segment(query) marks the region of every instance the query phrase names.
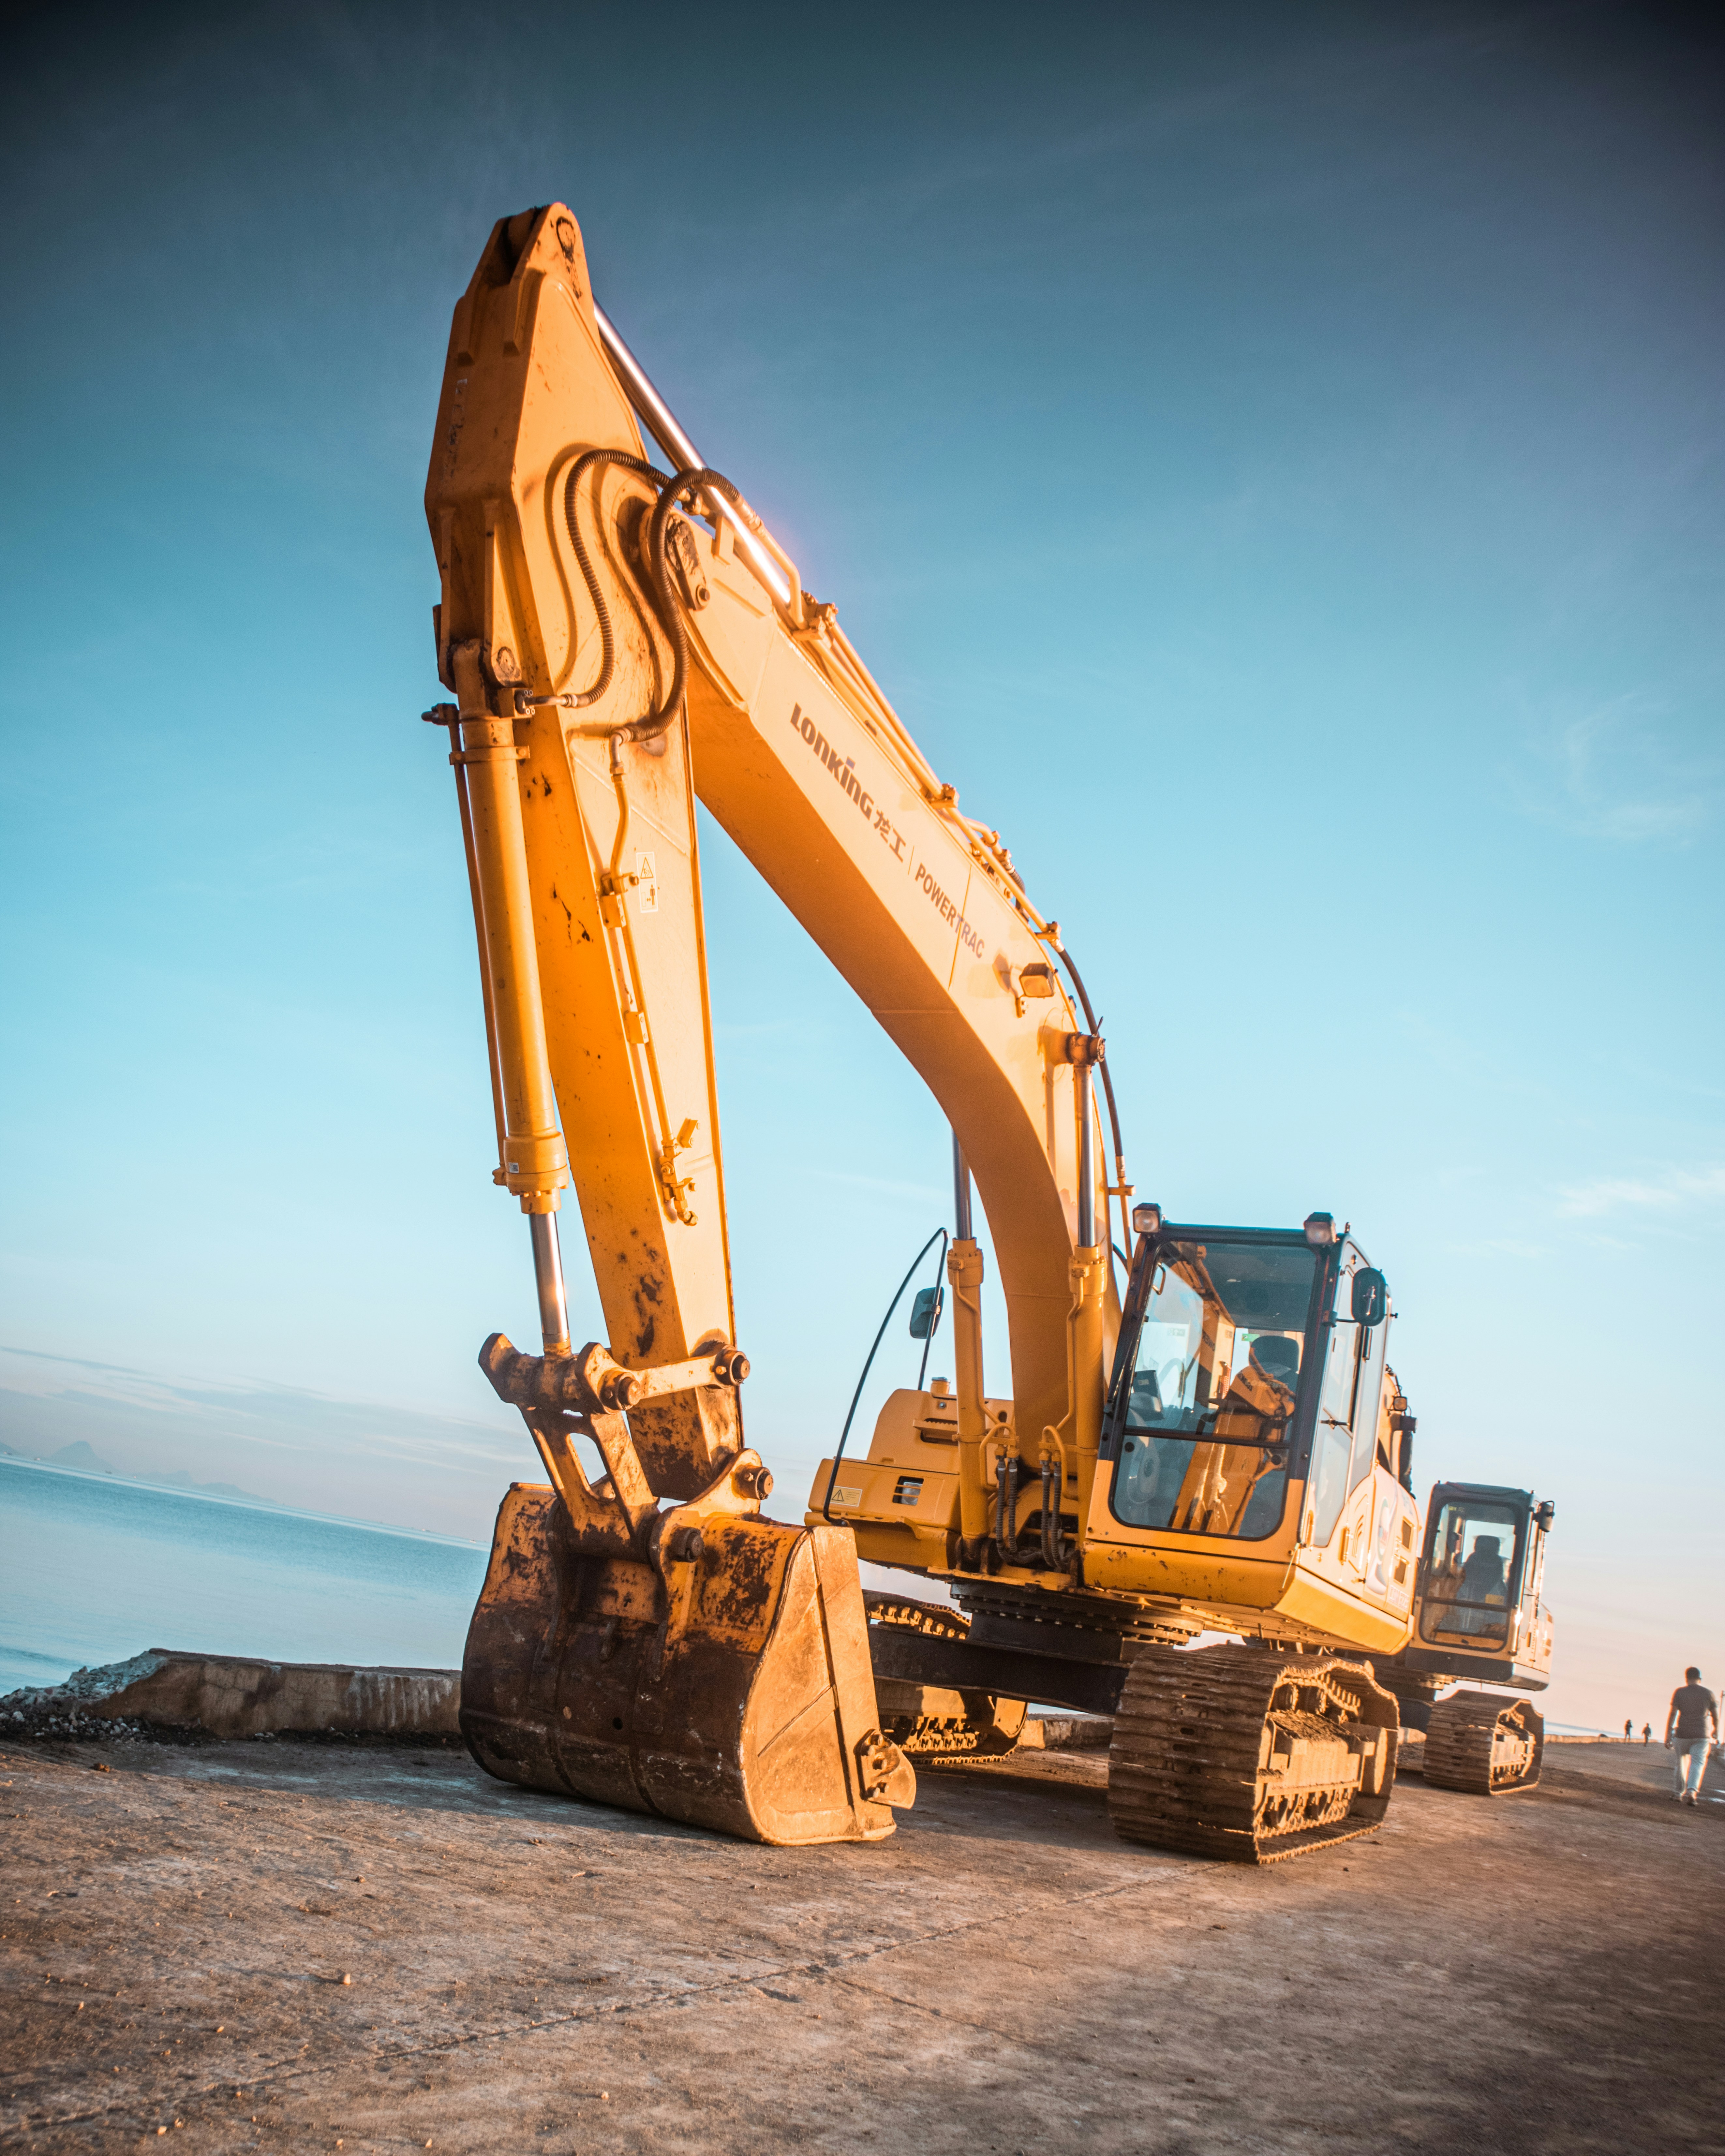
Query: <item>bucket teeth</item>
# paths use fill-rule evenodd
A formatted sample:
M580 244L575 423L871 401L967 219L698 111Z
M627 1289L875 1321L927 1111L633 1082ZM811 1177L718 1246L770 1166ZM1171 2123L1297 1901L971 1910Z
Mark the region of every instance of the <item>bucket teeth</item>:
M893 1811L914 1801L915 1772L880 1728L853 1539L846 1529L796 1527L750 1517L709 1517L665 1576L646 1556L583 1551L552 1491L516 1484L501 1507L488 1573L470 1630L463 1670L462 1732L479 1764L501 1779L777 1845L881 1838L893 1831Z

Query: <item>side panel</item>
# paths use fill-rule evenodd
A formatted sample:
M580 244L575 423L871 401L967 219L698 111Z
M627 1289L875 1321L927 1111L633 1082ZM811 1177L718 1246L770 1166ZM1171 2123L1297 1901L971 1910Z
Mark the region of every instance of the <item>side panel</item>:
M1329 1543L1321 1550L1296 1547L1308 1511L1305 1486L1291 1486L1281 1528L1261 1543L1132 1530L1114 1519L1108 1507L1106 1476L1098 1476L1084 1562L1087 1586L1165 1596L1213 1606L1232 1604L1279 1614L1302 1628L1377 1652L1393 1651L1406 1640L1413 1594L1417 1514L1414 1502L1392 1476L1378 1467L1349 1495Z
M1329 1542L1321 1548L1302 1548L1296 1561L1304 1597L1344 1598L1373 1628L1370 1637L1363 1630L1358 1636L1377 1650L1389 1644L1378 1633L1386 1621L1393 1627L1397 1645L1407 1637L1415 1588L1419 1520L1416 1503L1390 1472L1377 1466L1346 1498Z

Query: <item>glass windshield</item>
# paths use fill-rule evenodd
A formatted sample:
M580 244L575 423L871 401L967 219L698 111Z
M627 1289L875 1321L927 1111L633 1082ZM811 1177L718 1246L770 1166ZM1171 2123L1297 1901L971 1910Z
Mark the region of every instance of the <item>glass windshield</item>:
M1348 1496L1371 1471L1376 1459L1388 1326L1383 1322L1368 1329L1338 1316L1327 1345L1320 1373L1317 1423L1309 1466L1308 1487L1312 1504L1311 1543L1320 1548L1330 1543ZM1336 1307L1340 1314L1351 1307L1351 1278L1362 1261L1355 1245L1345 1245Z
M1302 1360L1317 1254L1304 1245L1230 1244L1217 1240L1163 1245L1138 1333L1115 1474L1112 1508L1119 1519L1135 1526L1256 1538L1273 1532L1281 1517L1286 1481L1286 1445Z
M1502 1647L1507 1641L1508 1607L1517 1568L1519 1517L1517 1507L1501 1502L1458 1499L1445 1503L1433 1540L1430 1573L1424 1591L1420 1629L1422 1638L1438 1645L1451 1640L1471 1648Z

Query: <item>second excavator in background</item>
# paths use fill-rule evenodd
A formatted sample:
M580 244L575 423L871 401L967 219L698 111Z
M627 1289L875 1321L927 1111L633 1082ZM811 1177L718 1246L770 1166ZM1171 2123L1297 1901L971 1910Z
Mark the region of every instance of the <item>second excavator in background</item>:
M500 221L454 314L425 500L441 582L434 627L449 741L478 939L501 1183L529 1217L541 1320L540 1353L491 1336L480 1361L499 1396L520 1408L549 1479L506 1493L464 1663L462 1728L481 1763L509 1779L776 1842L878 1838L915 1795L914 1757L1005 1743L1026 1700L1112 1713L1109 1804L1127 1838L1261 1863L1369 1830L1390 1800L1402 1713L1430 1712L1429 1774L1490 1790L1523 1785L1538 1769L1537 1716L1518 1699L1454 1709L1435 1681L1469 1673L1535 1690L1550 1663L1540 1560L1551 1512L1518 1491L1444 1486L1421 1530L1409 1466L1413 1419L1386 1359L1389 1291L1348 1229L1319 1212L1288 1230L1177 1224L1133 1198L1103 1038L1060 927L1031 901L998 831L962 814L844 633L732 481L708 466L594 298L575 218L560 203ZM743 1435L699 867L697 798L736 842L923 1078L953 1132L955 1221L946 1263L955 1377L890 1398L862 1459L827 1458L798 1524L766 1517L773 1477ZM573 1183L608 1337L572 1343L557 1217ZM1005 1301L1011 1383L991 1393L984 1371L979 1196ZM862 1595L858 1554L938 1585L947 1599Z

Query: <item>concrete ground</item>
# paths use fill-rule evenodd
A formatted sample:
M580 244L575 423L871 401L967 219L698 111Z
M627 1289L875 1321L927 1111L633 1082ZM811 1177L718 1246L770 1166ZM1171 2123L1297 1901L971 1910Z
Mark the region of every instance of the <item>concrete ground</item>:
M45 2151L273 2149L732 2152L1717 2152L1725 2143L1718 2023L1725 1992L1725 1791L1697 1815L1671 1802L1666 1754L1613 1745L1560 1747L1539 1791L1491 1803L1404 1783L1374 1837L1260 1872L1162 1856L1118 1843L1108 1827L1099 1756L1042 1754L999 1768L925 1771L917 1806L886 1844L776 1851L502 1787L454 1750L364 1749L289 1742L176 1746L115 1742L13 1744L1 1758L0 2146Z

